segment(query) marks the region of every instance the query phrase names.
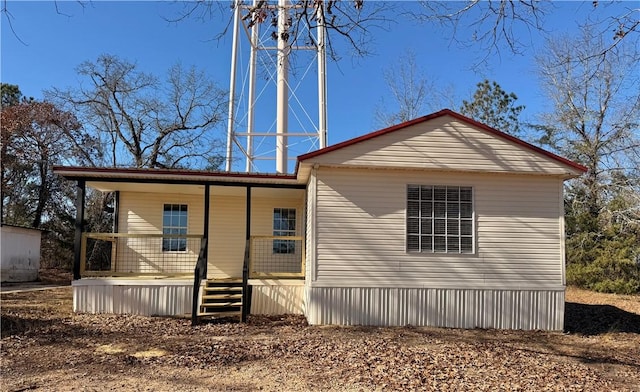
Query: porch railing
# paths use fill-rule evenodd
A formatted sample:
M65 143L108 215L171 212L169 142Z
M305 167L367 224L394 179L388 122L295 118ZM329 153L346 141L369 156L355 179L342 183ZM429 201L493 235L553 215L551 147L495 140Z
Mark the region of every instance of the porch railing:
M254 236L250 238L249 251L249 276L252 278L299 278L305 276L305 258L304 237L298 236Z
M81 245L81 276L139 276L150 275L173 276L192 276L201 246L202 235L131 234L123 233L83 233Z

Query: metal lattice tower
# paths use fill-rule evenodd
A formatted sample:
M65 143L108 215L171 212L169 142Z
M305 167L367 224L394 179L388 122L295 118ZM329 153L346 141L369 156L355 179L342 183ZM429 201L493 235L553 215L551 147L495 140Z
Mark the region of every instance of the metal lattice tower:
M255 0L250 4L238 0L234 2L233 28L226 157L225 171L232 171L234 163L244 159L246 172L265 171L259 161L275 161L276 173L288 173L288 160L296 158L288 153L293 150L298 154L325 147L327 138L326 90L326 59L324 9L324 1L295 2L284 0L267 1ZM310 104L309 93L313 89L317 94L317 108ZM317 84L310 85L308 80L316 64ZM240 154L239 160L233 154ZM248 49L242 46L248 44Z

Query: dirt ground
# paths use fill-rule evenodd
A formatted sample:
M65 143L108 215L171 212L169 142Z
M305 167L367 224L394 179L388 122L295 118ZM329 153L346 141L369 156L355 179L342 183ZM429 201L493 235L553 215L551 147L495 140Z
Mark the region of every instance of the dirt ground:
M0 286L0 291L3 293L22 290L36 290L49 288L55 286L67 286L71 284L72 274L69 272L53 269L45 269L39 271L39 280L32 282L22 282L18 283L8 282L3 282Z
M252 317L246 325L230 319L204 323L192 329L188 320L141 316L73 314L71 289L65 288L2 295L1 391L101 391L122 390L145 391L300 391L304 390L355 391L389 390L468 391L640 391L640 297L597 294L575 289L567 290L565 332L479 330L403 327L394 328L310 326L300 316Z

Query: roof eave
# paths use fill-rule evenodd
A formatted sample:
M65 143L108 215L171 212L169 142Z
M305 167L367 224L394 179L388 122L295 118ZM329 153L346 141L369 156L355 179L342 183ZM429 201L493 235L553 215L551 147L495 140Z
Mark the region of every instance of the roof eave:
M212 172L183 170L112 168L99 168L56 166L53 172L67 179L72 180L98 181L149 180L160 182L183 183L188 184L201 183L203 184L217 182L243 183L276 184L299 185L298 177L294 175L266 174L246 173Z

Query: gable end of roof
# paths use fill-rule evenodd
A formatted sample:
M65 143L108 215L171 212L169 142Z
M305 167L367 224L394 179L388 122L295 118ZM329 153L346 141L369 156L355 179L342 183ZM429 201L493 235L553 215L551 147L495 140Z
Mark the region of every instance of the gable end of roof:
M586 167L577 163L536 146L518 138L490 127L486 125L449 109L444 109L437 112L386 128L335 144L322 149L298 156L296 169L296 173L300 164L305 161L340 149L385 135L418 124L445 116L450 116L459 121L463 122L480 129L494 136L504 139L547 157L560 163L570 167L579 172L583 173L587 171Z

